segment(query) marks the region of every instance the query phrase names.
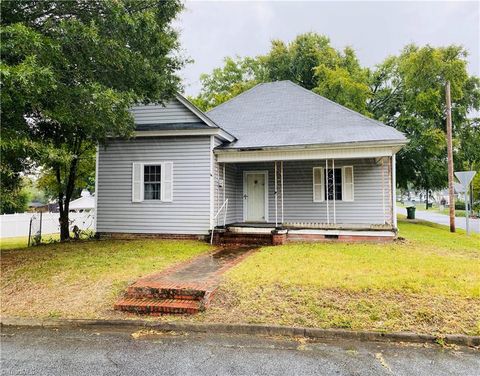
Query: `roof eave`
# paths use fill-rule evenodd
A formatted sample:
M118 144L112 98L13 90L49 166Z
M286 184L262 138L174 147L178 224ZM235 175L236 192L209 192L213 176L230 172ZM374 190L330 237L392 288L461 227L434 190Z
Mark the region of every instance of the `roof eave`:
M387 147L391 147L397 152L410 141L406 139L404 140L391 140L369 141L347 142L316 144L294 145L264 146L240 147L224 147L220 146L215 149L215 153L231 153L249 151L256 151L261 150L265 151L272 150L288 150L311 149L328 149L333 147L346 149L377 146Z

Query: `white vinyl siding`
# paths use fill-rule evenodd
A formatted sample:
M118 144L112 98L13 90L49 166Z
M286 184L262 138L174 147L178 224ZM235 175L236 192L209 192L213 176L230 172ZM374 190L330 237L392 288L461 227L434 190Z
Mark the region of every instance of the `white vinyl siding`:
M154 104L135 106L130 110L134 118L135 124L144 125L142 124L190 123L200 122L201 120L187 108L177 99L173 99L165 104L165 106L158 104Z
M209 136L192 137L139 138L127 140L110 140L105 148L99 147L97 223L97 231L102 232L137 233L182 234L207 235L210 223L210 169L211 157ZM137 189L133 193L132 164L152 163L164 162L163 191L164 201L156 200L142 201ZM171 190L167 188L171 180ZM167 167L171 163L171 170ZM138 184L141 188L141 179Z
M314 167L313 170L313 201L316 202L322 202L324 201L325 193L324 186L325 188L324 181L324 169L321 167Z
M342 169L342 201L354 201L354 183L353 166L344 166Z
M352 167L352 201L336 201L335 207L337 224L383 224L391 220L391 214L388 207L391 193L388 187L389 182L388 172L386 166L382 169L381 163L373 159L335 160L335 168L347 167L345 174L349 176L348 167ZM333 202L329 200L328 211L324 191L320 196L324 201L313 202L313 174L314 168L324 169L321 176L325 177L325 168L319 167L326 164L324 160L310 161L284 161L284 215L285 223L327 223L327 212L329 213L330 223L333 223ZM226 197L230 198L227 223L242 222L243 214L243 171L256 170L269 170L269 217L272 222L275 218L274 181L274 162L256 162L254 163L226 163ZM385 186L382 190L382 172ZM381 203L385 201L385 209ZM343 193L348 197L348 192ZM348 176L344 177L348 181Z
M134 162L132 168L132 202L155 201L173 202L173 162L163 162ZM147 181L145 179L145 167L160 167L160 180L156 179ZM150 185L159 185L160 189L160 195L156 197L148 197L145 193L145 184Z

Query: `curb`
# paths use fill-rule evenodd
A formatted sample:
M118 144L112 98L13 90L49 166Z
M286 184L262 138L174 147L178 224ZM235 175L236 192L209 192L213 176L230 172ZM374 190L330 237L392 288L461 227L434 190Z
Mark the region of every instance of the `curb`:
M143 320L112 320L80 319L40 319L18 318L1 318L0 327L12 326L21 327L40 327L44 328L55 327L80 328L105 327L132 329L148 328L163 331L175 331L188 332L261 335L295 337L305 337L313 339L327 339L331 340L338 339L378 342L436 343L442 343L473 347L480 346L480 336L471 336L459 334L449 334L442 336L404 332L387 333L366 331L354 331L338 329L326 329L269 325L249 324L196 323L184 322L159 322Z

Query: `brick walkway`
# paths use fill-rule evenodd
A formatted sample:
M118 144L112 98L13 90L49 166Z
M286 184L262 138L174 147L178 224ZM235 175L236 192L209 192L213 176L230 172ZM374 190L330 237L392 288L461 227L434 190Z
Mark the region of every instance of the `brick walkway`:
M245 258L253 251L256 247L232 247L219 250L213 253L198 256L191 260L173 266L161 272L144 277L128 287L124 297L115 304L115 309L129 312L154 315L175 313L180 314L193 314L205 309L209 304L218 286L222 274Z

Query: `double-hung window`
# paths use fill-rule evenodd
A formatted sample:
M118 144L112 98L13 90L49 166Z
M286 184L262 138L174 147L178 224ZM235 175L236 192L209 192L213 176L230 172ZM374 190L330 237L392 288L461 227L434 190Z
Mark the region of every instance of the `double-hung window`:
M143 180L144 200L161 200L161 175L162 165L161 164L157 165L143 165Z
M334 201L354 201L354 191L353 166L345 166L338 168L330 168L326 169L323 167L313 167L313 202Z
M169 202L173 200L173 162L134 162L132 166L132 202L153 201L160 201Z

